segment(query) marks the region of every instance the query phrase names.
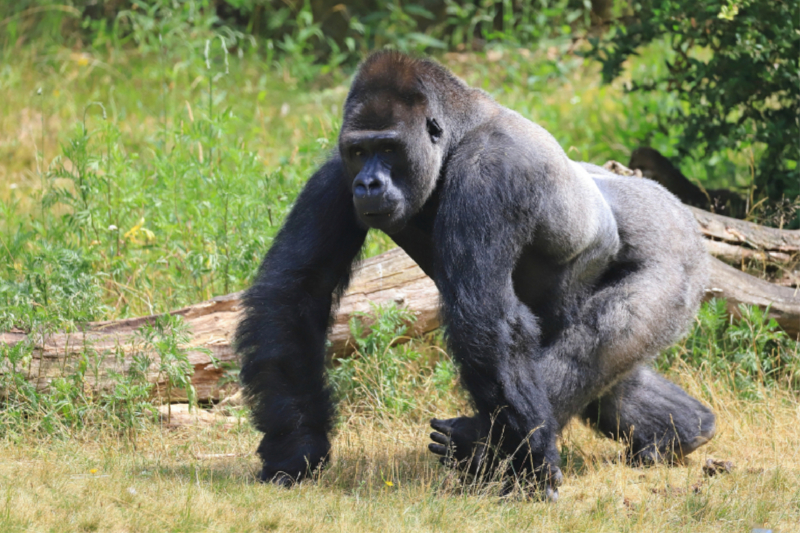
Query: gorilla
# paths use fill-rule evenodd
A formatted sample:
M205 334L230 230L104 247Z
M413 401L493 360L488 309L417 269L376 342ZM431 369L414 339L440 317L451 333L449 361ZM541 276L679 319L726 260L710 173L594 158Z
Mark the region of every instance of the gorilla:
M328 458L335 411L325 372L326 336L333 308L348 284L351 268L370 228L384 231L433 279L441 294L441 309L449 347L474 408L475 416L433 420L430 448L444 463L474 474L486 465L503 464L509 473L526 476L553 499L562 480L556 437L572 417L578 416L605 435L624 442L631 462L681 459L714 436L715 416L704 405L649 368L648 362L682 335L697 309L707 277L706 253L693 217L672 194L651 180L616 176L597 166L572 162L548 131L495 102L487 93L470 87L436 62L385 51L371 54L360 66L347 97L337 149L306 183L244 298L244 316L237 329L236 346L242 358L241 381L251 405L254 426L265 435L257 450L263 465L260 479L288 486L322 466Z

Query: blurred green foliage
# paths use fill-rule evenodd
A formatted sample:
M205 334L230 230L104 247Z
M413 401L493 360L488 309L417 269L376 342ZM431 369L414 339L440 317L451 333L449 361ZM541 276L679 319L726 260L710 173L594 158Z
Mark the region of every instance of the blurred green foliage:
M666 61L667 70L656 76L633 76L629 90L674 94L681 103L660 116L677 136L678 155L710 159L727 149L750 154L757 192L774 200L793 199L800 195L800 23L800 2L784 0L713 0L700 3L689 0L643 0L637 2L612 32L593 40L593 48L589 56L602 61L604 80L609 81L622 75L627 60L644 46L656 40L664 40L672 51ZM800 224L800 212L793 225Z
M24 0L0 7L0 24L6 25L6 39L0 41L0 46L19 43L21 39L50 38L69 44L77 39L111 41L115 46L132 39L138 46L158 47L157 36L191 38L192 32L186 28L225 29L229 37L255 36L266 39L266 46L291 55L302 51L319 60L332 55L338 57L332 62L357 60L365 51L389 45L408 52L423 52L452 47L479 47L490 41L528 45L544 37L573 34L574 29L588 24L592 5L588 0L479 0L475 2L460 0L358 0L345 3L334 0L112 0L104 2L84 2L73 0Z
M186 64L201 55L205 40L222 35L227 49L239 54L253 49L285 78L308 84L338 76L342 65L350 69L369 51L387 46L411 53L484 50L500 47L535 50L554 45L585 51L587 37L594 43L587 55L602 62L605 81L622 76L629 91L657 92L659 104L645 111L652 124L636 138L639 143L651 145L669 157L677 156L686 174L701 181L722 181L709 185L738 188L753 193L751 206L766 196L772 205L760 204L762 221L779 220L800 227L800 66L800 4L783 0L715 0L698 4L683 0L658 1L652 0L359 0L343 3L336 0L110 0L104 3L75 0L24 0L0 5L0 50L8 51L29 42L34 48L54 43L75 48L105 49L116 53L134 46L141 55L182 55ZM629 60L654 43L668 51L655 59L665 67L631 71ZM174 82L175 69L163 82Z

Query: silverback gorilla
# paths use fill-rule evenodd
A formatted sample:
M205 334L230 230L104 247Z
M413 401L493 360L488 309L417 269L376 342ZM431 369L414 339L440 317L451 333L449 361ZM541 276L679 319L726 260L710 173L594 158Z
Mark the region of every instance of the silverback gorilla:
M562 479L556 436L572 417L579 416L602 433L625 443L629 460L641 462L680 458L711 439L716 418L705 406L647 367L658 352L677 340L697 309L707 275L706 255L692 216L671 193L648 179L616 176L592 165L572 162L549 132L470 87L437 63L392 52L377 52L362 63L346 100L338 148L308 181L263 262L255 282L245 295L245 314L237 332L237 348L242 357L241 380L250 399L254 424L265 435L257 451L263 462L262 479L289 486L326 462L335 411L325 375L325 340L333 307L348 284L351 267L370 228L386 232L438 285L449 347L474 406L475 416L432 421L430 451L442 457L443 463L471 472L498 461L515 474L530 474L551 499Z

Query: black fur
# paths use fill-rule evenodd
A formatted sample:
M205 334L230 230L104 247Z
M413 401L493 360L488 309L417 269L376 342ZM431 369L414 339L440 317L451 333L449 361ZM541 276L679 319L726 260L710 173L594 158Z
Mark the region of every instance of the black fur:
M264 463L262 478L287 484L306 475L327 459L333 409L324 377L324 343L332 308L348 283L350 269L369 228L384 230L430 275L440 289L449 345L477 411L475 417L433 421L431 452L470 472L503 458L515 473L535 473L553 497L561 477L555 436L574 415L582 415L603 433L628 443L631 458L646 461L685 455L713 436L714 415L704 406L644 366L660 351L679 338L698 306L707 273L705 252L692 216L670 193L648 180L615 176L596 166L571 162L549 133L468 86L437 64L383 51L364 61L347 98L338 151L308 182L263 263L256 283L245 295L245 317L236 333L243 360L242 382L252 401L255 426L266 434L258 451Z

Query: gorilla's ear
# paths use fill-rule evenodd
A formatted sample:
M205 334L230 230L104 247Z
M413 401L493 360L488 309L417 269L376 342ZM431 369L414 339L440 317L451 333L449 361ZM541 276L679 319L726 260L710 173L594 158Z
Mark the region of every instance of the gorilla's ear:
M432 118L427 118L427 130L431 138L432 142L436 143L441 137L443 131L436 119Z

